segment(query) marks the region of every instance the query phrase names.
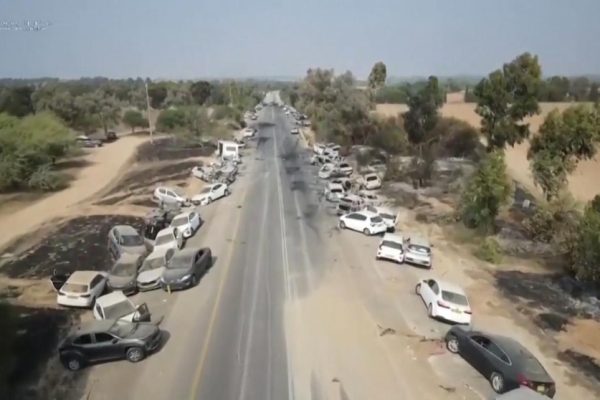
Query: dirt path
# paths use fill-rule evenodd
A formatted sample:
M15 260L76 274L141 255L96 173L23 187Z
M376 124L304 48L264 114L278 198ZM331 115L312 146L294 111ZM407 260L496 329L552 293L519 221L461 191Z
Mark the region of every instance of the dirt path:
M16 239L46 222L55 218L62 217L72 212L72 208L102 190L114 180L131 160L138 146L149 139L143 137L127 136L112 144L94 150L86 158L90 165L82 169L67 189L60 191L11 214L0 216L0 225L11 228L5 230L0 240L0 249L5 247Z

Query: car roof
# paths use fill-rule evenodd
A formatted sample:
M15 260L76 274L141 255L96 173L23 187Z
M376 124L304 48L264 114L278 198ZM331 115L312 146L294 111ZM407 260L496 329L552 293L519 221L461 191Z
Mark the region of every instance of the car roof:
M67 280L66 283L75 284L89 284L95 276L100 273L97 271L83 270L79 270L72 273Z
M529 356L534 357L529 350L528 350L521 344L517 341L511 338L505 336L492 334L487 334L491 339L501 347L513 361L518 357L520 353L524 353Z
M135 263L140 259L141 255L136 253L133 253L123 252L117 260L115 260L115 264L131 264Z
M382 241L387 240L385 241L390 241L402 243L404 240L403 236L401 235L389 233L385 233L382 239Z
M441 290L444 290L459 294L466 296L464 289L457 285L446 281L438 280L440 279L435 279L435 280L438 284Z
M367 217L373 218L374 217L378 217L378 214L365 209L365 210L358 211L355 213L361 214Z
M426 247L430 247L430 244L428 240L421 236L411 236L410 239L410 244L420 246Z
M343 186L341 184L337 183L329 182L328 184L328 188L331 189L342 189L343 191Z
M107 331L114 325L115 321L113 320L95 320L83 324L74 330L71 334L87 334L91 333Z
M139 235L139 234L135 228L129 225L117 225L113 228L118 231L119 231L119 233L126 235Z
M96 299L96 303L100 304L100 306L104 308L121 302L125 300L127 300L127 298L122 291L115 291L110 293L109 293L99 297Z

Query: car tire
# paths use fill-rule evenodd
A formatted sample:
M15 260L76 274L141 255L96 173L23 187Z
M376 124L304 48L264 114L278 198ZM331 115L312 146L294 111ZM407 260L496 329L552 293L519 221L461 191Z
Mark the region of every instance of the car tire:
M420 295L421 287L421 283L418 283L415 287L415 293L418 295Z
M339 225L340 229L346 229L346 225L345 225L344 221L340 221Z
M84 366L84 362L82 357L75 355L73 355L68 357L63 361L64 367L71 371L77 371L81 370Z
M372 235L371 234L371 233L368 228L365 228L363 231L364 234L368 236Z
M497 372L493 372L490 377L490 383L492 387L493 390L497 393L503 393L505 390L505 385L504 378L501 374Z
M429 303L428 308L428 314L429 318L435 318L434 314L433 313L433 307L432 303Z
M446 347L451 353L455 354L459 353L460 347L459 349L459 345L458 338L454 335L452 334L447 337L446 342Z
M127 349L126 353L126 357L129 362L136 363L144 359L145 357L145 353L143 348L139 347L135 346L137 347L131 347Z
M193 276L192 274L191 284L190 282L190 287L194 287L196 286L198 282L197 283L197 278L195 274Z
M230 192L227 188L224 193L225 196L229 196L230 194Z
M212 202L212 198L210 197L208 197L206 201L206 203L207 205L211 203Z

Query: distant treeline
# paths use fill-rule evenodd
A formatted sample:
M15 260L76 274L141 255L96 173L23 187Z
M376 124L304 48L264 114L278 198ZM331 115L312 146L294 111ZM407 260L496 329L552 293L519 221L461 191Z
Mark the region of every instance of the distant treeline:
M575 77L553 76L542 81L537 97L538 101L547 102L586 101L597 102L600 97L600 86L597 80L586 77ZM390 103L403 104L407 103L411 94L420 91L427 83L426 80L399 83L385 86L378 91L375 97L376 103ZM477 102L477 99L473 92L475 85L471 79L467 80L453 79L450 78L445 80L441 79L440 84L443 89L446 93L465 91L465 102Z

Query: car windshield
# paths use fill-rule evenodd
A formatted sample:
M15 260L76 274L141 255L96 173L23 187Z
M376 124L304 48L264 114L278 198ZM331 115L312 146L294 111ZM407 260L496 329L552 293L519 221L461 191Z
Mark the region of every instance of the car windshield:
M193 254L188 256L180 256L172 258L167 265L168 270L169 269L184 269L189 268L192 263L193 258Z
M154 258L147 258L140 269L140 272L145 271L153 270L164 266L165 262L163 257L156 257Z
M142 238L138 235L126 235L122 236L122 242L123 246L142 246L144 243Z
M109 328L109 332L115 335L115 336L123 338L128 336L134 332L137 328L137 324L134 324L123 321L117 321Z
M170 242L174 241L173 236L170 232L169 234L165 234L157 237L155 242L155 246L158 246L170 243Z
M394 241L384 240L381 245L384 247L386 247L398 250L403 250L402 244Z
M211 188L209 187L204 188L203 190L201 190L200 194L205 194L210 192L211 190Z
M381 213L379 214L382 218L387 219L392 219L392 221L395 217L393 215L386 213Z
M88 290L88 285L80 284L66 283L62 288L63 291L73 293L86 293Z
M451 303L463 306L468 306L469 304L467 299L464 295L457 293L456 293L449 291L442 290L442 299Z
M343 190L339 188L335 188L330 191L333 193L342 193L343 191Z
M428 247L417 245L409 245L409 249L414 252L424 254L430 254L430 250Z
M176 217L171 223L171 226L178 227L184 225L188 223L188 217L186 216Z
M103 309L104 313L104 319L118 319L124 316L135 312L135 308L131 302L127 300L122 300L124 301L108 306Z
M112 275L123 277L134 275L136 271L137 267L135 263L117 263L113 268L111 272Z
M377 180L377 176L367 176L366 179L368 181L372 181Z
M371 222L375 223L379 223L383 222L382 218L378 216L376 216L371 218Z

